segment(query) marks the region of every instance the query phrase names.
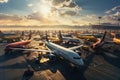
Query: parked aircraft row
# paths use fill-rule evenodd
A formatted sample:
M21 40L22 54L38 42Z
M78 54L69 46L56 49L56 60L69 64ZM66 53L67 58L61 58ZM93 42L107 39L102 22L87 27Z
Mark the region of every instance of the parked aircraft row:
M0 32L0 38L1 42L13 42L21 40L20 39L20 35L19 34L11 33L5 33L1 31Z
M73 64L78 67L81 66L85 65L84 64L84 62L81 56L76 52L74 51L77 49L83 47L81 46L85 46L83 44L76 46L68 48L62 46L49 41L48 36L46 31L46 35L45 40L44 42L46 46L48 49L48 50L33 49L29 49L24 47L29 44L30 44L31 40L32 41L31 37L32 39L32 35L30 31L29 38L30 39L23 41L22 41L11 43L7 45L6 44L5 50L5 54L11 54L9 53L15 50L20 51L18 50L30 51L45 52L49 52L47 53L52 54L58 57L61 57ZM105 41L104 40L106 35L106 31L105 31L102 38L98 40L98 41L91 45L92 47L92 49L96 49L101 48L104 44ZM74 41L74 40L77 41L73 38L69 38L67 39L63 38L61 33L59 30L59 36L62 40L66 40L71 41L69 40Z

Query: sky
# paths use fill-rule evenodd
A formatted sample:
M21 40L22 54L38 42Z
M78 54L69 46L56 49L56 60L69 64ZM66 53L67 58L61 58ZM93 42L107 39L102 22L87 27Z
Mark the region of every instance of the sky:
M103 17L100 19L101 23L115 24L115 25L119 23L118 19L120 19L120 0L0 0L0 25L81 25L98 24L99 22L98 16L99 17Z

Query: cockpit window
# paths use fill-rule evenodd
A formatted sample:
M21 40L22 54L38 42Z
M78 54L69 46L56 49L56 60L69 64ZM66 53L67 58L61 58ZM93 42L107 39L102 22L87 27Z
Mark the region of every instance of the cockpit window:
M80 59L80 57L73 57L73 59Z

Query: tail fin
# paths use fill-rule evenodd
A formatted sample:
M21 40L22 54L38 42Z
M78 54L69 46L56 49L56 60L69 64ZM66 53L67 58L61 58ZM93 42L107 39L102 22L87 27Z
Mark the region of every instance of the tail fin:
M107 32L105 31L103 35L102 39L99 40L91 46L95 49L97 49L103 46L104 44L104 40Z
M24 31L22 31L21 36L24 36Z
M24 31L22 31L21 34L21 36L20 36L23 41L24 38L24 34L25 36Z
M61 32L61 31L59 31L59 35L58 36L61 42L62 40L63 42L63 38Z
M30 31L28 40L30 40L32 37L32 32Z
M105 38L107 31L105 31L101 40L101 42L103 42Z
M0 37L4 37L4 33L0 30Z
M46 41L49 42L48 35L47 34L47 30L46 32Z
M0 29L0 34L4 34L3 33Z
M115 39L116 35L115 33L111 33L111 37L112 35Z

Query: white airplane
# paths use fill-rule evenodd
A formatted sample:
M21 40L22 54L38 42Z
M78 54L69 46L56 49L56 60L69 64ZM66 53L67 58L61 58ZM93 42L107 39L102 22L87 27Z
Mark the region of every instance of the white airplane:
M58 36L61 41L67 43L71 43L69 42L74 43L80 43L80 40L78 38L68 37L63 37L61 33L61 31L59 31L59 35Z
M43 52L47 52L56 56L61 57L62 57L66 60L73 64L77 67L83 66L84 65L83 58L82 60L81 56L77 55L79 54L73 51L75 50L83 46L83 45L73 47L69 48L66 48L62 46L56 44L49 41L47 37L47 33L46 35L46 40L45 44L48 49L49 50L44 50L32 49L28 49L16 48L12 48L10 49L19 50L23 50L32 51Z

